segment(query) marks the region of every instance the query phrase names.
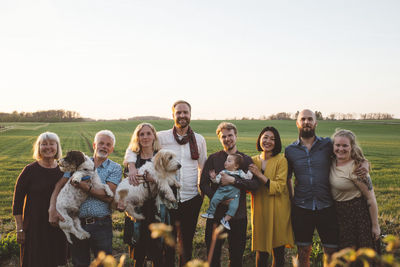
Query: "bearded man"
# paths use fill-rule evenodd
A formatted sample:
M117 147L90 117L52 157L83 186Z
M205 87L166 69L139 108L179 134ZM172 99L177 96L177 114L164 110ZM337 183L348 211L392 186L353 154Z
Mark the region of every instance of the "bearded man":
M296 123L299 133L299 139L290 145L285 150L285 155L288 161L288 181L289 191L292 201L292 224L298 251L299 266L306 267L310 266L310 256L312 245L312 240L315 228L317 230L322 243L325 256L329 263L332 254L337 250L338 244L339 230L334 203L331 193L329 178L333 149L333 145L330 137L324 138L316 136L315 131L317 124L316 114L310 110L306 109L299 113ZM357 175L364 176L369 170L368 162L364 162L356 171ZM294 172L295 180L294 195L293 192L291 179Z

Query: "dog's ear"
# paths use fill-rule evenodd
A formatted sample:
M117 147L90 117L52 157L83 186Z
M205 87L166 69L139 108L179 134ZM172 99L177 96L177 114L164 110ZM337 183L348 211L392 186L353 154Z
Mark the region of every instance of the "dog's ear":
M162 160L161 153L157 152L153 159L153 161L154 167L157 172L160 172L162 169L162 164L163 166Z
M75 166L80 166L85 160L85 155L80 151L71 151L67 153L71 153L72 162L75 163Z

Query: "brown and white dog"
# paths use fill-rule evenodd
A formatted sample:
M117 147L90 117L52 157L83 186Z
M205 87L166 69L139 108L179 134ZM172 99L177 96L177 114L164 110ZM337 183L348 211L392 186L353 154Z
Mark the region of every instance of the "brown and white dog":
M72 244L70 233L74 234L79 239L85 239L90 237L90 234L84 230L81 226L80 220L78 216L81 204L87 199L88 193L80 189L73 186L72 183L79 183L83 178L87 176L89 177L92 188L97 189L104 189L108 196L113 197L113 193L107 184L103 184L95 169L94 162L82 152L78 151L69 151L65 158L60 159L58 163L62 172L71 172L72 176L70 177L70 181L67 182L61 190L57 198L56 205L56 209L65 220L59 222L59 226L65 234L68 241Z
M176 178L176 173L181 167L181 165L176 158L176 154L171 151L166 149L161 149L154 157L151 162L146 162L143 166L138 169L138 174L143 176L146 172L154 178L155 183L148 183L151 188L147 188L143 182L136 186L129 184L129 179L123 179L116 189L115 200L114 198L115 205L126 207L125 211L131 218L140 219L140 220L145 218L143 215L136 212L134 207L139 207L143 205L146 200L157 197L168 207L176 203L176 199L172 190L171 186L181 187Z

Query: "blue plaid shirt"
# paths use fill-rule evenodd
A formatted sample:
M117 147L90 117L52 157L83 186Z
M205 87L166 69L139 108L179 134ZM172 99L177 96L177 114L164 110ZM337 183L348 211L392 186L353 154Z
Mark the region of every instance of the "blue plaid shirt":
M331 138L325 138L317 137L309 151L306 146L301 145L300 139L285 148L285 155L288 161L288 178L292 178L293 172L296 180L294 190L294 204L299 207L312 210L318 210L333 206L333 201L331 193L329 178L333 149Z
M83 218L92 216L95 217L103 217L112 214L109 203L104 202L94 197L89 196L85 202L83 202L80 208L80 212L79 217ZM102 182L103 183L110 182L116 185L118 185L121 180L122 174L121 166L117 163L114 162L107 158L96 170ZM67 171L63 176L69 178L71 175Z

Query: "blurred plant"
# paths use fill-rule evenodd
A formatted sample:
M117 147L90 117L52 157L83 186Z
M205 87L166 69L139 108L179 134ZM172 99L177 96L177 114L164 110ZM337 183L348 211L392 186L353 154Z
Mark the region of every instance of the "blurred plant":
M223 239L227 237L227 233L224 230L224 226L220 225L214 228L207 262L198 259L194 259L186 263L185 267L209 267L211 262L217 239ZM151 232L151 237L154 239L162 237L167 245L172 246L170 247L175 247L176 245L175 239L173 233L173 228L171 225L167 225L163 223L153 223L148 226ZM177 230L177 234L179 237L180 233L179 224L176 225ZM182 248L178 248L178 252L183 254Z
M330 262L329 266L330 267L345 266L344 267L356 265L358 266L361 264L364 266L369 267L370 265L383 266L391 266L400 267L400 263L394 256L394 251L400 247L400 241L398 237L392 235L388 235L382 240L386 245L386 250L387 254L380 255L376 253L376 251L370 248L361 248L357 250L350 248L346 248L339 251L333 254L331 264Z
M165 243L169 246L173 248L176 244L174 236L172 232L173 232L173 228L171 225L167 225L163 223L153 223L149 225L149 228L151 232L151 236L153 239L160 238L164 238Z
M122 267L124 263L126 257L125 254L122 255L118 264L117 263L116 259L111 255L107 255L102 251L101 250L98 254L97 258L93 260L93 261L90 265L90 267L95 267L99 266L108 267Z
M0 235L0 260L3 260L9 258L14 255L18 255L19 249L19 245L16 240L16 233L17 232L13 231L5 235Z

